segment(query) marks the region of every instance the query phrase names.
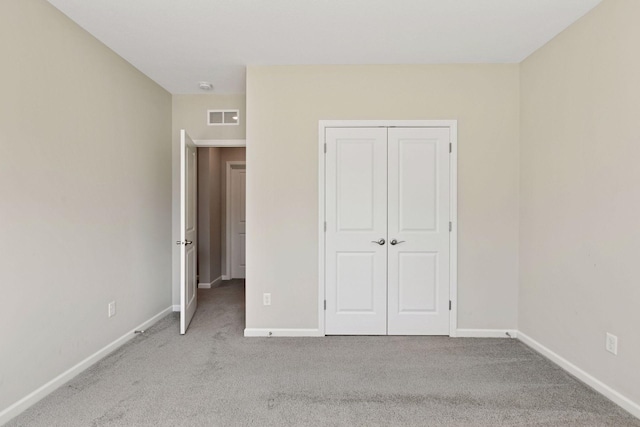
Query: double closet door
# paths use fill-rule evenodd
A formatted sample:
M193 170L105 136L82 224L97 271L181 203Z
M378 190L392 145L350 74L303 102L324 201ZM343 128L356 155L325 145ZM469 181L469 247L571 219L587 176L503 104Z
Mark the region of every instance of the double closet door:
M393 128L377 127L373 128L327 128L325 135L326 148L325 165L326 224L325 259L326 298L325 331L326 335L449 335L449 285L450 211L449 194L450 128Z

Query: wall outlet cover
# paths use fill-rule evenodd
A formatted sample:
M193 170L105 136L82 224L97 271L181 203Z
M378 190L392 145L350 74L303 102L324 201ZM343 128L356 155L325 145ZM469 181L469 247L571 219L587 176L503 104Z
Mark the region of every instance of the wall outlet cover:
M606 341L605 346L606 350L615 355L617 355L618 351L618 340L617 336L614 335L609 333L606 333Z
M108 316L109 318L115 316L116 312L116 303L117 302L113 301L108 304Z

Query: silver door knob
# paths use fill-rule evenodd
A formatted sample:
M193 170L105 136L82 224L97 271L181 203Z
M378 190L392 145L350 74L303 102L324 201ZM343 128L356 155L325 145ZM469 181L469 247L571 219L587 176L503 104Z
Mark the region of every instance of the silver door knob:
M372 243L376 243L380 245L384 245L386 243L385 239L382 238L377 241L372 241Z
M390 243L390 244L395 246L395 245L406 242L404 241L399 241L395 239L393 239Z

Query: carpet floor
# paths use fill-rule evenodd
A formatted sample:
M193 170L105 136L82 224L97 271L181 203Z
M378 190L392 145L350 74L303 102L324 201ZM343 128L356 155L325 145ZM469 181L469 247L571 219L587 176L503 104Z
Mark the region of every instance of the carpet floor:
M199 307L186 336L178 335L179 317L173 313L11 421L9 426L396 426L640 426L640 421L516 340L429 337L244 338L244 285L242 281L230 281L217 288L199 291Z

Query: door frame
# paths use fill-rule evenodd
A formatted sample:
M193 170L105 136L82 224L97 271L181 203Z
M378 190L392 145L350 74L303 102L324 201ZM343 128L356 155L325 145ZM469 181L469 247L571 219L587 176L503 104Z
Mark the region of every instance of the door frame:
M225 202L226 203L225 210L226 219L225 224L226 233L225 238L225 249L226 253L225 266L225 280L231 280L231 231L232 227L231 216L231 174L233 169L243 169L238 166L243 166L246 171L246 161L226 161L226 180L225 185L226 189ZM246 202L246 191L245 193L245 204Z
M326 285L325 278L325 208L326 201L325 192L325 132L327 128L344 127L348 128L363 127L416 127L449 128L451 149L450 156L450 221L452 225L450 235L450 271L449 296L451 303L451 309L449 315L449 337L455 337L457 329L457 182L457 120L320 120L318 131L318 262L319 269L318 274L318 329L321 336L325 336L325 289Z
M172 167L172 236L171 243L180 239L180 221L179 217L180 199L179 189L180 185L180 161L179 144L180 140L178 135L178 140L173 140ZM176 245L172 244L171 275L173 312L180 312L179 298L180 286L180 258L179 249ZM194 144L198 147L247 147L247 143L246 139L203 139L199 140L193 139ZM178 299L173 299L177 293Z

